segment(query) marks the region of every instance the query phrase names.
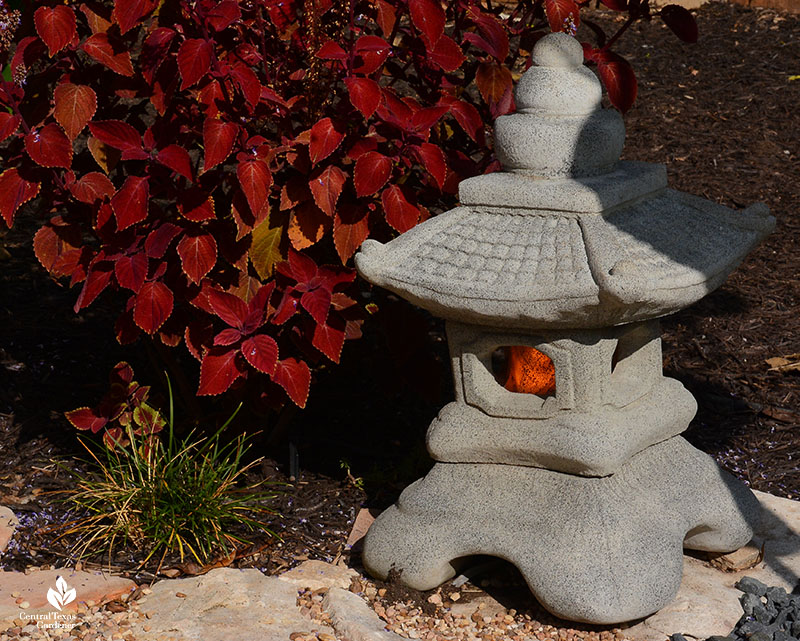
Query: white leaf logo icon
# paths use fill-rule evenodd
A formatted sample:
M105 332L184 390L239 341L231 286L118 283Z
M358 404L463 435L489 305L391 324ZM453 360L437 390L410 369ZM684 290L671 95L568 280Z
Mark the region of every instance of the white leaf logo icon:
M60 611L64 605L66 605L76 599L76 591L74 588L70 588L62 576L57 576L56 585L57 590L50 588L48 589L47 598L48 602Z

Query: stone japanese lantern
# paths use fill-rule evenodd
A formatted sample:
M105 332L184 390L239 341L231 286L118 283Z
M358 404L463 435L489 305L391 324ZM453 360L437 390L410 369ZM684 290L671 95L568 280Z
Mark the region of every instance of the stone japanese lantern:
M495 149L504 171L465 180L459 185L460 207L426 221L387 244L366 240L355 262L363 277L446 319L456 399L443 408L428 430L427 447L436 463L428 475L411 485L372 525L365 540L363 562L371 573L384 579L394 566L405 584L426 591L453 577L468 556L489 554L514 563L543 607L562 618L593 623L616 623L647 616L672 600L681 584L683 548L727 553L749 542L760 508L752 492L680 436L696 412L696 400L678 381L663 376L658 317L683 309L716 288L775 224L766 207L757 204L741 212L668 188L665 166L620 160L625 128L618 112L601 108L601 85L584 63L581 44L561 32L541 38L533 51L533 63L516 88L517 113L496 119Z

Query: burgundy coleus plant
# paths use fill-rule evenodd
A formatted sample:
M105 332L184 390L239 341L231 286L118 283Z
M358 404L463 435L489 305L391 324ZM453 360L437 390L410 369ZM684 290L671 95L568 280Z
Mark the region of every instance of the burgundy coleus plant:
M9 228L30 200L35 211L49 216L34 237L35 255L50 274L76 288L76 312L92 304L107 289L127 294L113 331L122 344L144 336L172 347L184 345L199 362L198 394L213 395L250 384L257 395L268 389L272 404L306 405L313 370L326 361L339 362L345 340L359 337L364 314L350 261L366 237L386 240L454 204L459 180L497 168L485 130L495 117L514 109L512 87L537 39L549 30L576 32L584 0L525 0L498 8L483 0L204 0L46 0L22 18L13 48L0 47L0 67L10 66L12 81L0 80L0 216ZM648 0L602 0L629 18L611 38L587 20L598 41L585 47L587 61L596 65L613 105L624 111L632 104L637 90L631 67L610 48L634 20L650 17ZM664 7L661 17L685 41L697 39L692 15L678 7ZM79 427L106 429L108 422L84 409L70 416Z

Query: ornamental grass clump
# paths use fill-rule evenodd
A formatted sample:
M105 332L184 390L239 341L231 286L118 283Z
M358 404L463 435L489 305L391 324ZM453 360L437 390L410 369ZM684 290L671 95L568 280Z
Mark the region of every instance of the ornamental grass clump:
M148 551L139 566L144 566L151 558L160 556L159 569L167 555L178 554L182 562L187 555L203 566L220 558L229 558L237 548L251 543L240 535L244 531L258 531L274 535L258 518L273 511L265 506L277 493L263 490L258 483L247 485L242 483L245 473L262 459L243 464L243 459L249 448L248 437L243 434L226 444L221 443L221 434L235 416L236 411L221 428L210 437L195 437L194 430L183 438L177 438L173 431L172 397L170 392L170 408L165 430L157 435L137 428L135 422L127 423L124 432L126 438L110 444L106 438L101 446L81 442L92 457L93 474L77 475L77 487L67 498L85 517L68 525L60 537L79 536L71 552L79 558L106 552L110 563L114 549L120 545Z

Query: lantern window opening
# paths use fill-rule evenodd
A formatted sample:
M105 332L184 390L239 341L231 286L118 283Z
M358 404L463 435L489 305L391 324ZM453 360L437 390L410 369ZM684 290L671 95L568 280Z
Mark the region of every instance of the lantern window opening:
M543 399L556 396L556 380L555 367L551 358L543 352L533 347L526 345L506 345L495 348L491 355L491 370L496 382L510 392L535 395Z

